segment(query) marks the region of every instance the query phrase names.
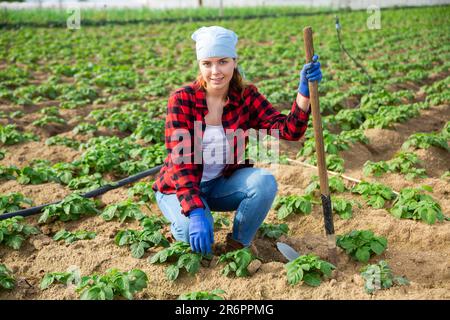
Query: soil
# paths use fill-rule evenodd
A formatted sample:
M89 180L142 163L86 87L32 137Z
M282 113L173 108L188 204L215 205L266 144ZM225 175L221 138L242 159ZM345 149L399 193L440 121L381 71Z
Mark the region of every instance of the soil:
M152 265L146 260L160 249L151 249L140 259L132 258L128 248L114 245L114 236L119 229L139 229L136 221L123 223L117 221L105 222L101 217L93 216L73 222L39 225L41 233L26 240L19 251L0 246L0 262L6 264L14 273L17 280L16 288L11 291L0 291L0 299L78 299L73 287L57 285L41 292L38 284L46 272L65 271L71 267L78 267L83 275L105 272L108 268L116 268L125 271L135 268L144 270L149 278L148 287L137 295L136 299L175 299L182 293L204 290L222 289L226 292L223 296L227 299L450 299L450 225L448 221L429 225L417 221L396 219L385 209L374 209L366 205L362 198L347 192L341 195L347 199L354 199L362 204L361 208L354 207L353 218L346 221L334 216L336 234L342 234L357 229L371 229L376 234L388 238L388 248L381 256L372 258L369 262L374 263L382 259L387 260L395 275L407 277L412 283L408 286L397 286L368 295L363 288L363 279L358 275L362 264L351 260L342 250L338 249L337 271L317 288L299 284L292 286L287 283L284 265L286 261L277 250L275 241L256 237L254 243L262 264L250 278L225 277L221 275L222 265L216 265L217 257L210 263L202 266L200 272L193 276L182 273L175 282L167 280L165 274L166 265ZM370 145L357 144L340 155L345 159L346 175L356 178L382 182L397 191L402 188L429 185L435 188L431 195L441 204L445 216L450 216L450 183L439 177L450 168L449 153L436 148L415 151L423 161L428 177L411 181L397 174L387 174L379 178L367 178L362 176L362 166L366 160L378 161L390 159L400 148L405 139L413 132L427 132L439 130L450 117L450 105L433 107L422 111L420 116L398 125L391 129L370 129L365 132L370 141ZM288 217L289 235L280 239L293 247L302 254L312 252L326 260L327 250L321 205L316 205L310 215L295 215ZM79 156L80 152L61 146L46 146L43 139L39 142L29 142L9 147L2 164L23 167L33 159L46 159L52 162L71 161ZM55 183L48 183L44 185L21 185L14 181L1 181L0 193L21 192L26 196L32 198L37 205L60 200L71 192L67 188ZM281 165L274 173L278 183L278 195L301 194L317 170L297 165ZM81 230L96 231L96 239L79 241L69 245L52 240L52 236L62 228L70 231ZM105 205L118 202L127 198L127 189L122 188L108 192L98 199ZM231 226L216 231L216 242L223 242L227 233L231 231ZM156 205L151 203L150 209L144 209L147 214L162 215ZM271 210L265 222L279 223L275 211ZM37 215L26 219L27 223L37 225ZM299 142L281 146L283 151ZM71 128L65 127L65 132L69 137ZM77 111L72 111L71 117L77 116ZM233 212L227 213L232 220Z

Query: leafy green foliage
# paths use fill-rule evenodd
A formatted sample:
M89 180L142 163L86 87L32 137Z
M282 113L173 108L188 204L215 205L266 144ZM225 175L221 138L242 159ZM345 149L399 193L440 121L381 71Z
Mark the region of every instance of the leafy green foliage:
M288 196L284 196L278 197L275 201L273 206L276 211L277 209L277 215L278 219L284 219L293 213L298 214L307 214L311 213L312 209L312 197L309 195L300 196L294 195L290 195Z
M156 202L155 193L152 189L153 181L146 182L144 181L143 181L135 183L131 188L128 189L128 195L131 197L137 197L140 201L154 203Z
M347 190L346 186L345 186L344 182L340 176L331 176L328 181L329 187L330 192L343 192ZM311 180L310 184L306 187L305 192L307 194L313 194L320 189L319 177L315 175L311 176Z
M14 192L15 193L9 193L5 195L0 195L0 214L14 212L26 208L21 204L33 205L33 201L30 199L25 197L23 194Z
M274 224L262 223L262 224L259 228L260 233L261 231L261 236L274 239L278 239L281 235L287 235L289 230L288 225L286 224Z
M95 133L98 129L99 128L95 125L90 123L81 123L74 127L75 128L71 131L76 135L83 134Z
M244 248L238 250L232 251L222 255L219 257L218 264L225 262L227 263L222 272L223 275L227 276L234 272L237 277L244 277L249 275L248 268L249 264L256 258L252 254L249 248Z
M76 291L80 293L80 300L112 300L116 297L123 297L132 301L135 293L136 293L147 287L148 277L142 270L134 269L128 272L122 272L116 269L108 269L104 275L95 274L90 276L83 276L80 283L77 288Z
M96 236L96 232L81 230L79 230L75 232L66 231L65 229L62 229L55 234L53 238L56 241L65 240L65 243L69 244L79 240L90 240L95 238Z
M402 145L402 149L406 150L411 148L416 149L425 149L429 148L433 146L444 149L445 150L450 151L447 140L443 135L436 133L415 133L408 138Z
M109 183L109 182L103 179L102 174L98 173L93 173L95 174L77 177L70 180L68 184L69 189L74 190L76 190L82 193L88 192L94 190L95 190Z
M344 164L344 159L335 154L331 154L326 156L326 162L327 170L330 170L335 172L342 173L345 171ZM317 158L315 153L311 158L307 159L307 161L306 162L317 166Z
M45 207L43 212L39 219L39 223L45 223L51 220L57 219L63 221L75 220L79 220L82 215L86 215L97 214L100 212L96 207L96 202L91 199L85 198L78 194L72 193L65 198L60 202L56 204L52 204Z
M124 222L128 218L140 220L145 216L141 210L140 206L145 203L139 202L135 202L131 199L127 199L119 203L111 204L106 207L101 215L101 216L105 221L109 221L114 218L118 218L120 222Z
M230 219L226 216L223 214L216 212L212 212L212 214L214 222L214 229L219 229L223 227L224 226L228 227L230 224Z
M353 193L361 194L363 198L367 201L367 204L375 208L383 208L385 204L385 201L395 199L395 194L392 189L382 184L374 182L373 183L362 181L355 186L352 190Z
M40 288L41 290L45 290L49 288L52 284L59 283L67 285L74 282L79 282L79 274L75 271L71 271L73 272L54 272L46 273L42 279L40 283Z
M64 119L57 116L49 115L45 115L40 118L32 123L32 125L36 126L43 127L49 124L66 124L66 122Z
M23 142L32 140L33 141L38 141L39 139L37 136L31 133L23 133L16 130L16 125L12 124L7 124L9 125L4 126L0 124L0 142L5 145L10 145L17 144Z
M147 119L143 121L140 121L136 128L133 132L132 136L138 139L142 139L146 142L155 142L155 143L163 141L164 139L165 121L161 120L155 120Z
M387 246L387 238L375 236L373 232L369 230L354 230L349 233L344 235L337 235L336 245L343 249L354 259L361 262L366 263L370 258L374 254L379 255L384 252Z
M45 144L50 146L55 145L63 145L70 148L77 150L78 149L80 144L77 140L71 139L67 137L58 135L56 135L49 138L45 141Z
M210 292L208 291L200 291L181 294L178 298L178 300L224 300L224 298L219 294L223 294L226 292L220 289L216 289Z
M388 161L381 161L377 162L367 161L364 165L363 172L366 176L371 175L378 177L382 175L387 172L397 172L406 175L407 180L413 179L417 177L426 178L425 169L419 168L416 167L416 164L420 164L421 162L417 155L413 153L409 152L399 152L394 158Z
M376 264L367 265L362 269L360 274L364 278L365 282L364 287L367 293L371 294L375 292L374 291L382 289L387 289L391 287L395 284L400 285L408 285L409 281L403 277L394 276L388 264L383 259Z
M0 244L4 244L16 250L20 249L23 241L31 235L39 233L39 230L35 227L24 223L24 218L20 216L16 216L11 218L0 220Z
M163 226L162 222L156 218L147 218L147 220L142 222L144 229L142 230L121 230L116 234L115 239L115 243L119 246L130 245L131 252L133 257L138 259L142 257L147 249L158 246L169 247L169 243L167 239L162 235L159 229Z
M7 268L4 264L0 264L0 287L4 289L10 290L14 288L15 284L15 279L12 273L12 271Z
M34 184L32 185L40 184L52 181L56 181L56 176L55 172L50 165L50 162L47 160L36 159L32 161L31 166L27 166L21 169L17 172L18 176L17 181L21 184Z
M333 197L332 198L332 204L333 212L337 214L343 219L350 219L352 216L353 209L352 209L354 205L358 204L360 206L359 204L354 201L350 200L350 201L343 198Z
M166 262L169 258L176 259L175 263L170 265L166 270L166 275L169 280L174 281L178 278L180 271L184 268L189 274L193 275L199 270L202 257L201 254L191 253L190 244L183 242L174 242L167 248L161 250L151 257L149 257L148 261L153 264L158 263L162 263Z
M294 285L302 281L306 284L310 286L316 287L320 285L322 280L320 279L324 276L330 277L332 270L336 268L334 265L328 262L318 259L320 258L313 254L308 254L306 255L302 255L291 261L286 264L285 268L287 272L287 280L290 285Z
M6 166L0 165L0 180L6 179L7 180L13 180L15 179L15 175L18 174L19 170L16 166Z
M431 187L422 187L422 189L406 188L401 190L399 197L395 200L391 209L389 210L392 215L398 218L421 220L431 225L438 221L442 222L444 218L440 205L429 195L424 193L424 191L432 191Z

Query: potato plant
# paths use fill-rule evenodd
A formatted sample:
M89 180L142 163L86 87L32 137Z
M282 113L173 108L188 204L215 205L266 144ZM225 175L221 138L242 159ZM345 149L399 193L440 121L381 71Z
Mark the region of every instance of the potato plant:
M444 218L441 207L430 195L424 193L424 191L432 192L432 188L424 186L420 189L416 188L408 188L402 189L398 198L394 202L392 208L389 210L391 214L397 218L420 220L430 225L436 223L436 221L442 222Z
M282 235L287 235L289 230L289 228L287 224L275 224L265 223L263 222L259 228L260 233L262 237L265 237L273 239L277 239Z
M8 269L5 264L0 264L0 288L8 290L12 290L15 286L15 279L13 274L11 270Z
M78 194L72 193L65 198L60 202L56 204L51 204L44 208L43 212L39 218L39 223L46 223L50 221L58 220L63 221L70 221L79 220L83 216L88 215L99 214L100 212L97 208L97 204L95 200L85 198Z
M200 291L185 293L180 295L177 299L180 300L224 300L224 298L220 295L225 293L225 291L220 289L214 289L216 290L208 291Z
M285 267L287 274L287 280L290 285L294 285L302 281L309 286L316 287L320 285L322 281L322 277L325 276L330 277L332 270L336 268L334 265L326 261L320 259L316 255L312 254L308 254L306 255L302 255L291 261L286 264Z
M251 252L249 248L245 248L237 250L221 255L219 258L217 264L225 262L226 264L222 271L223 275L227 276L233 273L238 277L245 277L249 275L248 269L247 269L249 265L252 261L256 259Z
M374 254L378 255L382 254L385 250L387 246L387 239L383 237L379 237L375 235L372 231L368 230L354 230L349 233L344 235L338 235L336 238L336 242L337 246L341 248L354 259L361 262L366 263L370 258Z
M24 204L29 206L33 205L33 200L26 197L21 193L15 192L12 193L9 193L4 195L0 195L0 214L14 212L25 208Z
M24 223L24 218L20 216L16 216L11 218L0 220L0 244L3 244L16 250L19 250L24 240L30 236L39 233L39 230L35 227Z
M383 208L386 201L393 200L396 196L392 189L380 183L373 183L362 181L356 185L352 188L352 192L360 194L367 202L367 204L375 208Z
M382 260L376 264L372 264L368 265L361 269L361 275L365 281L364 288L367 293L372 294L377 290L387 289L393 286L394 284L399 285L407 285L410 283L406 278L393 275L392 271L386 261Z
M169 280L174 281L179 277L180 271L184 269L191 275L192 275L198 272L200 268L200 263L202 259L202 255L197 253L192 253L191 249L189 244L184 242L174 242L167 248L161 250L154 255L148 258L148 262L152 264L159 263L163 263L169 260L176 262L172 264L166 269L166 275Z
M290 215L294 213L295 214L310 214L312 210L312 197L309 195L300 196L294 195L285 196L277 197L272 207L277 211L277 217L281 220L286 218Z
M66 244L68 244L81 240L90 240L95 238L96 236L96 232L83 230L80 230L73 232L68 231L64 229L62 229L56 233L53 237L53 240L57 241L64 240Z

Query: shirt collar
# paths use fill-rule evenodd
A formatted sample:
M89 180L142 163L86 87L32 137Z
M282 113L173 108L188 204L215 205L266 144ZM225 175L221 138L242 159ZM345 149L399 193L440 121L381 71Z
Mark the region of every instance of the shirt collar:
M201 108L207 108L206 97L206 92L199 84L197 80L193 82L193 88L195 92L196 103L196 107ZM228 94L228 96L227 101L225 106L232 105L237 106L235 107L239 106L240 99L240 95L237 91L230 88Z

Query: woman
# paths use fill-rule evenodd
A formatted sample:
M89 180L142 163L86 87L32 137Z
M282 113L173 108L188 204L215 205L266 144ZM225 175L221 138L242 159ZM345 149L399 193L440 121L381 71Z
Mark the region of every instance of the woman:
M200 74L194 82L175 91L170 97L168 103L165 132L168 155L153 187L158 205L164 215L171 223L171 231L176 240L190 243L192 251L208 255L214 242L213 219L211 211L236 211L233 224L233 232L227 236L227 251L249 246L271 207L277 191L277 184L275 178L269 171L255 167L247 161L240 161L242 154L238 144L247 129L278 129L280 138L288 140L299 140L306 131L310 111L308 81L320 81L322 77L320 65L315 55L312 63L304 65L300 73L300 80L297 96L288 115L283 115L275 109L257 89L254 85L244 84L238 68L236 48L237 36L233 31L217 26L199 28L191 37L196 42L196 51ZM234 132L240 132L234 136L229 134Z

